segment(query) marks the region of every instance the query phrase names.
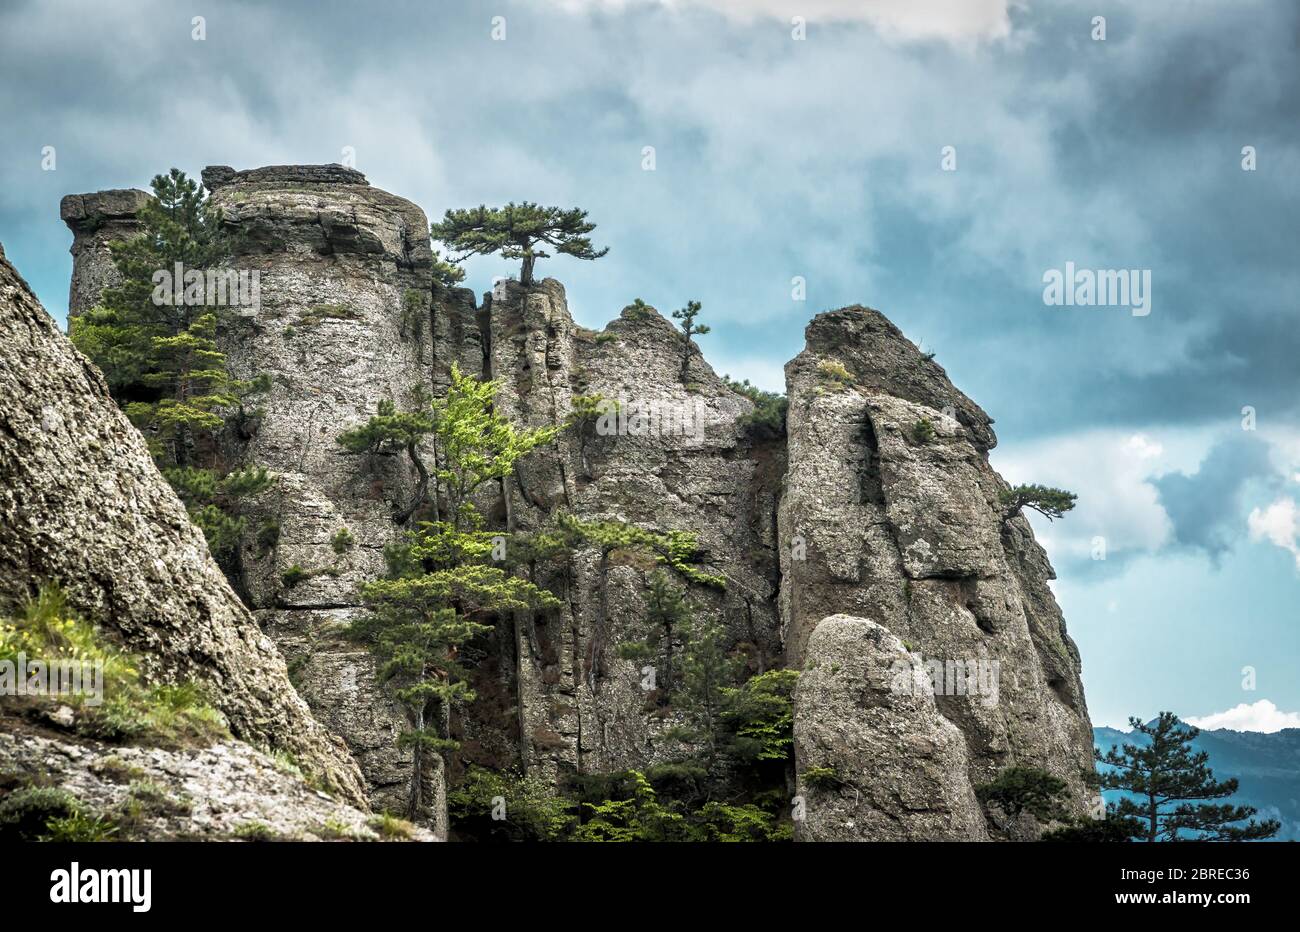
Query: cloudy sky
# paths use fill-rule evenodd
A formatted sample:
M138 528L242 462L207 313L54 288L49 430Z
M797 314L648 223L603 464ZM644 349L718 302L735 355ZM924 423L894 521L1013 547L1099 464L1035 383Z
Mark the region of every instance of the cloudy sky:
M267 7L219 0L117 4L6 0L0 17L0 242L56 318L66 314L70 235L57 217L62 194L135 185L166 169L340 161L347 146L372 183L412 199L434 216L451 207L525 199L587 208L610 255L594 264L553 258L539 268L565 282L579 322L598 327L636 296L666 311L698 298L714 331L701 342L715 368L775 389L812 313L856 302L882 309L997 420L995 464L1010 480L1058 484L1080 493L1079 507L1062 522L1036 524L1058 570L1056 589L1082 653L1090 711L1099 725L1166 710L1240 728L1295 727L1300 706L1300 326L1300 6L1287 2L1013 2L1009 0L502 0L451 4L318 2ZM1046 306L1044 273L1076 268L1151 270L1150 314L1138 317L1122 306ZM487 258L469 264L469 284L481 291L513 267ZM793 278L806 280L806 301L791 300ZM44 147L54 147L54 170L42 170Z

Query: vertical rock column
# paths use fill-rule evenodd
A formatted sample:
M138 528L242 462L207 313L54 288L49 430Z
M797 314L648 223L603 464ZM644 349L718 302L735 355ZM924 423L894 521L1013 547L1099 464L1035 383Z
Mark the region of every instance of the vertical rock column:
M117 284L120 280L108 246L110 242L131 239L142 230L137 215L141 207L150 200L151 195L136 189L120 189L64 196L60 205L60 216L75 236L70 250L73 257L73 271L69 293L68 318L76 317L97 303L103 288Z
M1003 518L998 494L1007 486L988 464L987 453L996 441L988 417L882 315L867 308L851 307L817 316L807 327L807 349L787 366L790 465L780 513L783 570L782 605L789 663L796 667L863 664L858 649L878 662L910 664L933 678L934 736L954 725L966 747L931 760L963 761L970 788L990 781L1010 766L1040 767L1069 782L1071 809L1082 815L1086 805L1084 774L1092 768L1091 735L1079 672L1079 656L1046 582L1054 576L1024 517ZM889 718L904 705L875 701L870 718L838 721L851 710L836 705L824 671L816 673L796 693L796 751L800 772L837 763L839 784L801 787L810 804L842 809L849 794L854 800L834 837L877 838L891 799L905 798L905 776L877 765L878 754L846 755L834 734L875 730L863 746L885 743L891 731L904 741L907 718ZM898 640L907 657L847 636L819 636L827 617L841 613L866 619ZM932 837L925 820L914 822L911 837ZM894 679L905 693L915 681Z
M416 205L370 186L359 172L334 165L272 167L239 172L221 166L204 170L203 180L240 247L230 269L260 276L260 303L231 315L223 347L239 376L269 375L272 384L246 442L244 462L269 468L279 479L258 504L254 534L242 553L244 586L263 624L285 653L296 685L319 719L348 743L370 785L372 805L404 813L410 781L410 752L395 747L406 717L377 684L370 653L340 635L359 610L358 584L385 572L383 548L401 532L393 515L411 502L417 479L405 456L350 455L336 442L337 435L366 421L384 398L404 405L415 386L428 387L432 341L427 324L431 282L426 218ZM431 803L422 818L440 834L445 833L443 780L440 770L430 775ZM352 541L335 540L345 528Z

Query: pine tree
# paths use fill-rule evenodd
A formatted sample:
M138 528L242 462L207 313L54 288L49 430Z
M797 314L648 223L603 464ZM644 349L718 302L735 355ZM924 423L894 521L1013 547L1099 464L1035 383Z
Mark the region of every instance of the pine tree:
M1136 839L1149 842L1186 840L1233 841L1264 839L1274 836L1281 826L1277 820L1254 821L1256 809L1247 806L1219 805L1196 801L1221 799L1233 795L1239 787L1235 778L1217 782L1208 766L1208 752L1192 752L1191 743L1200 732L1170 712L1162 712L1152 724L1144 724L1137 718L1128 719L1134 731L1150 739L1146 745L1124 743L1120 748L1111 748L1105 755L1095 750L1096 760L1106 768L1099 773L1102 787L1129 793L1115 804L1115 811L1121 818L1138 820ZM1233 825L1249 818L1247 825Z
M656 678L656 685L665 704L669 699L676 685L673 662L674 641L681 637L681 631L690 621L690 611L682 593L674 587L662 571L656 571L650 576L647 614L643 624L643 637L639 640L628 641L619 645L618 654L626 660L641 661L662 657L661 668Z
M1019 514L1023 508L1028 507L1051 520L1062 517L1065 513L1073 509L1077 500L1077 495L1062 489L1033 484L1017 486L1001 491L999 496L1003 511L1003 519L1007 520Z
M702 303L692 300L685 307L672 312L672 317L680 321L681 330L683 338L683 353L680 370L680 378L685 382L694 343L692 337L708 334L712 329L707 325L697 325L695 321L702 309Z
M404 524L429 501L430 472L419 449L423 440L435 430L434 415L427 392L419 385L411 390L412 402L406 410L399 411L393 401L385 399L378 402L376 412L364 425L339 435L336 440L347 452L375 456L390 455L396 452L404 452L419 476L416 490L410 502L398 510L394 517L397 524ZM435 520L437 515L435 498Z
M520 283L526 287L532 284L535 259L551 256L540 246L550 246L556 253L586 260L598 259L607 253L609 249L594 250L588 235L595 229L595 224L586 220L586 210L543 207L531 202L511 203L499 208L488 208L482 205L477 208L448 210L442 222L431 224L431 237L447 245L451 262L460 262L471 256L499 253L506 259L522 259Z
M251 419L248 402L271 386L266 377L235 379L216 341L222 308L175 299L175 292L160 294L156 273L173 274L178 264L188 272L213 269L230 256L232 243L222 228L222 216L209 202L202 187L175 168L151 181L154 196L138 214L143 231L131 240L109 244L121 283L103 290L98 304L70 323L70 338L102 371L115 400L144 434L155 462L186 505L191 518L204 532L211 551L232 578L238 574L238 547L247 526L240 503L268 487L274 479L263 469L228 470L221 454L222 436L244 429Z
M455 751L450 727L452 708L474 700L469 671L458 659L462 646L490 630L492 621L509 613L546 611L558 607L559 601L551 594L493 561L494 535L482 530L470 497L484 482L510 475L519 459L555 438L556 429L520 430L493 408L496 382L481 382L454 369L447 397L431 401L419 392L411 411L399 412L387 404L366 424L337 438L347 450L377 452L395 444L412 457L423 480L420 496L425 494L429 472L420 459L419 439L431 435L438 454L433 472L435 498L444 494L448 504L445 520L422 522L386 550L388 577L363 584L360 595L369 612L350 627L351 636L369 645L380 664L380 679L393 684L395 697L407 712L409 727L400 737L401 745L413 748L409 816L417 819L425 806L425 755Z
M720 719L727 690L736 683L742 662L728 652L725 627L711 619L691 619L685 625L682 658L680 702L695 721L697 730L707 745L710 764L716 753L720 729Z

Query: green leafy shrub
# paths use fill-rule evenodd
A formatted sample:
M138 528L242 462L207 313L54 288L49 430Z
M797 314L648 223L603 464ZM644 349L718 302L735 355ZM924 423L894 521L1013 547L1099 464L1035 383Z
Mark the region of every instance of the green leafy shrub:
M331 537L331 546L335 553L341 555L352 549L355 545L355 538L347 527L342 527Z
M737 424L753 438L761 440L774 439L785 436L788 407L788 400L785 395L760 389L750 383L747 379L739 381L734 380L724 374L723 381L729 388L754 402L754 410L738 419Z
M551 783L537 776L523 777L512 772L494 771L471 764L460 784L448 793L448 808L452 827L459 839L481 841L553 841L565 838L574 824L573 803L555 794Z
M918 445L923 445L932 441L935 436L935 429L932 421L927 418L922 417L913 424L911 430L911 437L914 443Z
M831 359L823 359L818 363L817 370L822 379L824 384L835 390L839 390L853 383L853 376L841 362Z

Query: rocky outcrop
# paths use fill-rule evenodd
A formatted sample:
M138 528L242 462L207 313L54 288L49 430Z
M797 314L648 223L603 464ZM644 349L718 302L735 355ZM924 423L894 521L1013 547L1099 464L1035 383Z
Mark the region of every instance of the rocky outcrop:
M490 373L503 384L497 405L515 421L533 427L567 423L577 396L600 396L617 404L626 416L608 432L567 429L555 447L530 458L506 486L505 520L513 530L541 528L559 510L589 521L617 520L660 532L685 531L696 535L708 571L726 579L725 591L692 585L689 598L697 617L711 616L726 625L732 645L744 645L755 670L775 663L780 655L776 594L775 517L781 451L755 449L738 422L753 404L727 387L694 348L683 371L683 346L676 329L649 305L630 307L600 333L575 326L561 284L550 278L527 290L513 281L501 282L484 308L490 323ZM647 714L643 672L615 654L618 643L631 639L644 612L648 575L655 567L605 559L593 551L578 554L562 578L546 581L554 590L566 592L567 607L558 618L536 619L516 647L524 759L551 772L567 768L582 772L642 767L663 753L657 736L673 723Z
M239 742L223 741L201 749L114 747L52 735L0 733L0 773L9 784L2 789L12 792L23 785L54 786L70 795L82 812L105 823L115 841L198 841L219 840L380 841L376 817L308 785L293 767ZM433 841L432 834L413 825L406 829L408 840Z
M785 438L754 432L745 423L753 403L730 388L659 312L637 301L599 332L576 326L559 282L501 282L478 306L472 292L433 283L425 216L414 204L371 187L360 173L338 166L282 166L245 171L210 167L203 178L240 244L230 268L259 275L260 300L227 316L222 341L239 375L272 377L260 418L230 457L269 467L280 480L257 506L267 533L244 549L241 586L319 721L344 740L363 769L372 804L400 810L406 797L410 758L394 742L406 722L378 685L370 657L340 635L359 610L356 584L383 571L382 550L402 529L394 519L413 494L416 477L404 458L352 456L335 443L338 433L364 422L382 398L402 402L416 385L443 394L453 368L500 381L497 408L521 426L565 426L555 446L536 452L498 486L482 489L475 502L490 528L526 531L545 527L561 513L696 535L705 571L723 577L726 587L690 586L695 616L717 619L752 672L784 664L805 670L796 697L799 771L833 770L834 781L800 786L809 812L802 838L985 838L973 789L1011 765L1041 766L1066 779L1081 811L1092 747L1075 650L1048 585L1053 572L1023 517L1002 518L998 497L1005 485L987 463L996 440L990 419L880 313L856 306L820 315L807 328L807 349L787 366L788 424ZM587 550L535 580L562 597L561 611L503 619L475 650L475 703L451 722L464 761L561 777L645 765L664 758L673 718L649 702L642 672L616 652L644 618L647 580L655 565L628 553ZM597 395L618 403L627 414L610 433L568 424L578 399ZM907 659L930 691L884 692L882 667ZM104 281L104 250L77 253L80 281ZM436 772L424 821L440 835L444 774ZM332 537L346 526L356 543L336 551ZM283 577L296 566L307 576L294 586Z
M801 775L797 787L804 818L795 820L796 841L826 841L987 840L985 820L969 779L966 744L960 731L938 711L925 669L899 638L871 620L836 614L818 623L807 645L804 668L799 680L794 735Z
M193 679L205 684L237 738L289 752L333 790L360 804L364 798L358 772L346 749L319 725L291 686L283 659L241 603L209 555L206 541L153 463L144 440L111 399L101 374L65 338L11 265L0 258L0 613L13 612L45 581L61 581L73 609L109 630L128 650L146 657L152 675L167 680Z
M937 712L958 728L966 746L967 782L976 787L1013 765L1041 767L1068 781L1074 810L1083 813L1086 792L1082 777L1092 766L1078 655L1047 584L1053 573L1023 516L1003 520L998 495L1006 486L988 464L987 452L996 441L988 416L949 383L940 367L922 354L877 311L857 306L817 316L807 329L807 349L787 366L789 468L781 506L782 606L788 660L803 668L811 658L810 645L828 616L844 614L867 618L902 641L931 678ZM872 758L862 757L851 779L882 779ZM796 693L796 708L806 701L802 684Z
M273 531L274 544L250 540L243 555L245 588L263 626L285 652L299 689L320 720L347 743L365 773L373 806L404 812L410 771L409 751L398 749L396 737L406 726L403 714L379 688L368 652L340 636L359 608L358 583L384 573L383 549L402 531L393 517L410 503L417 484L412 465L403 457L352 455L337 444L337 435L368 420L382 399L407 404L412 390L429 387L434 334L428 316L432 290L426 215L410 202L370 186L359 172L339 166L282 166L239 172L223 167L205 169L202 177L238 247L228 267L260 277L260 304L229 315L222 342L237 375L270 377L272 387L260 403L262 414L240 457L274 472L278 485L258 503L258 521ZM435 773L428 823L442 833L442 774ZM353 542L337 547L334 537L346 528ZM285 573L297 567L306 577L286 584Z
M120 279L114 266L108 246L110 242L130 239L141 230L136 214L151 197L145 192L133 188L64 196L60 205L60 216L73 233L74 239L70 250L73 257L73 271L70 288L68 311L69 317L77 316L97 303L103 289L119 283Z

